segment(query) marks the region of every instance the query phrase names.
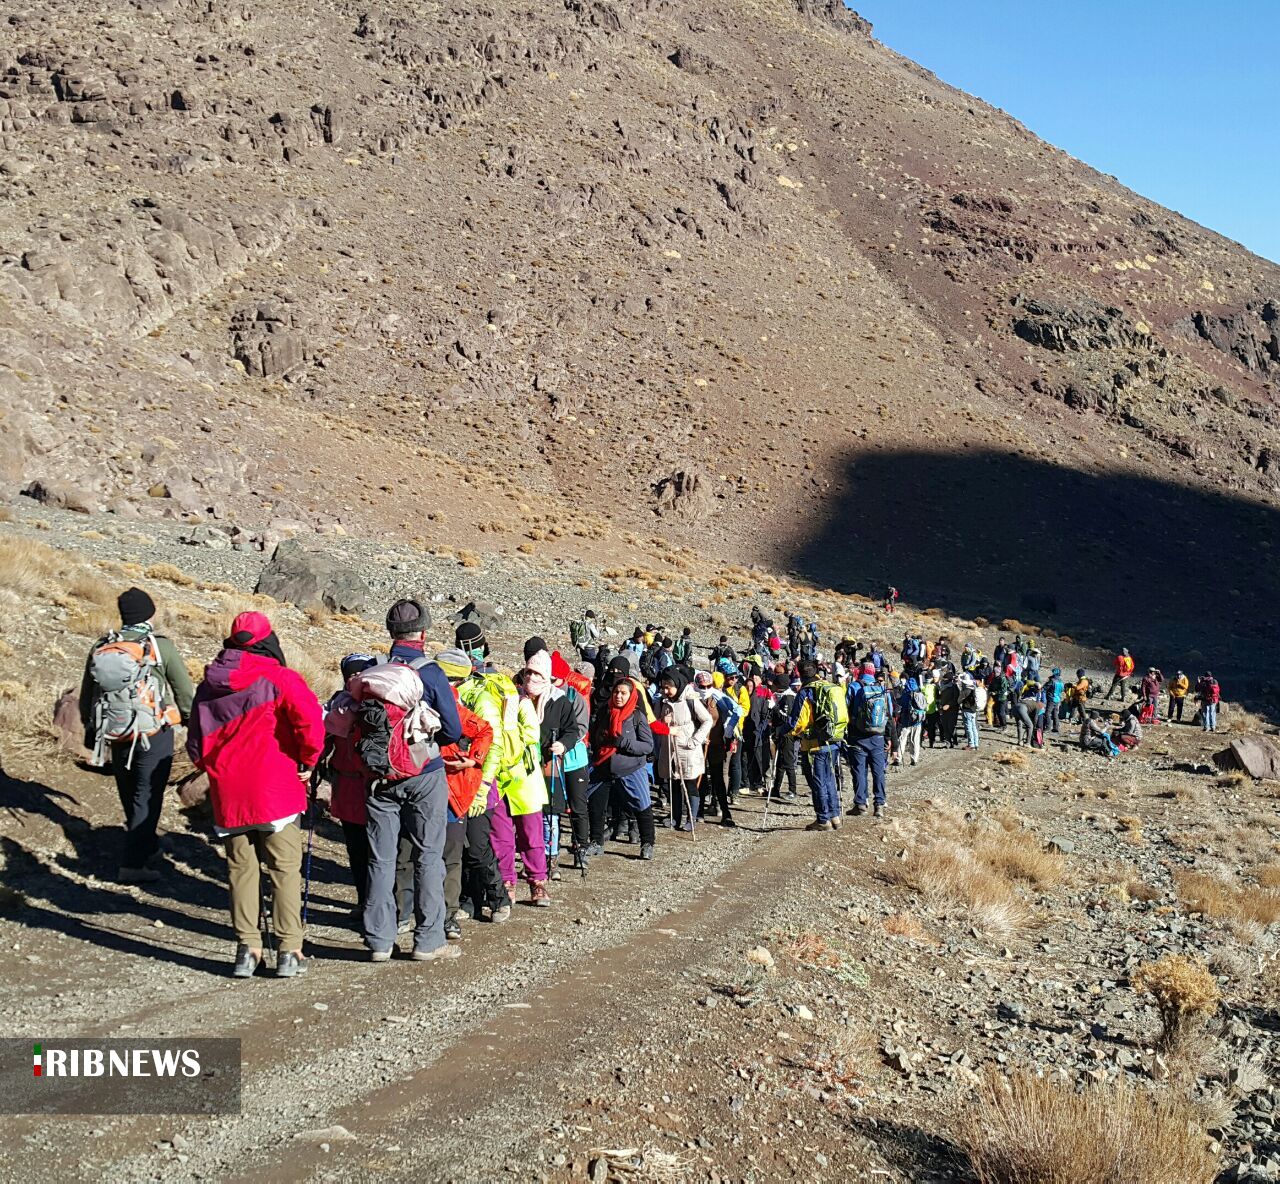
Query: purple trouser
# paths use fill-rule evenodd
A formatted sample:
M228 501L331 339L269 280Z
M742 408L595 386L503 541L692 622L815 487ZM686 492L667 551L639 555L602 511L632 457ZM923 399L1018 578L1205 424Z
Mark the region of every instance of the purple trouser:
M523 861L525 878L533 882L544 882L547 878L546 850L543 829L543 815L541 810L533 813L512 816L506 798L500 798L492 815L491 843L498 862L504 884L510 886L517 882L515 870L515 852L519 850Z

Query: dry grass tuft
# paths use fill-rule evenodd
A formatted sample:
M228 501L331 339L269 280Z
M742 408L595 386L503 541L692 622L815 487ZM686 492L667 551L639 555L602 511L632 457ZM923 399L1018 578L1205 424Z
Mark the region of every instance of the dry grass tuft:
M51 576L65 564L65 556L45 544L22 538L8 538L0 541L0 587L22 596L33 596L41 593L46 587Z
M910 852L905 860L890 867L888 874L891 879L917 892L927 901L964 906L984 928L1002 933L1015 931L1030 922L1029 912L1015 894L1009 880L980 860L970 848L950 839L938 839Z
M1250 777L1243 770L1234 770L1218 777L1216 781L1217 785L1221 787L1240 787L1246 784L1250 781Z
M1025 768L1028 764L1028 758L1023 752L1016 750L994 753L991 759L995 762L1003 766L1017 768Z
M1174 955L1168 955L1155 961L1140 965L1130 979L1136 992L1153 995L1163 1024L1157 1045L1163 1050L1171 1050L1186 1042L1203 1021L1217 1010L1222 997L1216 981L1203 960Z
M145 576L150 579L175 585L181 587L190 587L195 583L194 579L172 564L166 563L158 563L145 568Z
M1185 871L1174 874L1174 878L1179 898L1188 911L1200 913L1214 920L1247 923L1264 926L1280 921L1280 889L1259 881L1258 885L1245 884L1216 877L1203 872ZM1264 872L1271 880L1274 864L1259 870L1260 877Z
M1019 1072L1006 1081L988 1078L983 1084L977 1108L966 1117L960 1136L981 1184L1173 1184L1210 1184L1218 1172L1218 1162L1190 1104L1177 1096L1134 1088L1124 1081L1074 1091L1067 1083Z
M933 942L922 923L913 913L895 913L884 919L882 923L884 930L888 935L916 941Z
M300 674L317 697L324 702L341 684L340 672L337 660L331 659L321 662L306 650L296 646L288 646L286 650L286 658L289 666Z
M1011 879L1024 881L1040 888L1052 886L1062 879L1065 869L1065 860L1059 852L1046 850L1034 834L1020 827L1013 830L1003 827L998 830L990 828L976 830L972 837L973 850L976 856L991 869Z

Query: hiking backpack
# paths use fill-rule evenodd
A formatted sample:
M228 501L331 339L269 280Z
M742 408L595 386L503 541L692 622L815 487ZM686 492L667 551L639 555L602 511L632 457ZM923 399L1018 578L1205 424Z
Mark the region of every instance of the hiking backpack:
M903 717L903 725L910 727L922 722L925 714L926 704L923 694L919 691L911 692L905 703L902 713Z
M887 727L889 715L889 696L886 688L878 684L865 685L862 692L858 697L856 726L860 734L865 735L883 734Z
M155 636L149 632L135 639L117 631L108 634L94 646L89 659L89 673L97 692L92 712L93 762L100 766L105 764L108 744L131 742L125 767L130 769L135 748L150 749L150 738L166 727L181 722L176 707L165 703L165 685L161 675L162 662Z
M588 634L587 628L585 620L576 620L570 623L569 630L571 642L575 648L581 648L587 644Z
M442 723L438 714L423 701L424 687L418 670L429 662L425 657L406 663L394 660L368 668L352 677L346 690L356 704L353 723L357 738L355 748L362 762L374 778L371 790L382 784L399 782L419 774L428 763L440 754L435 737Z
M844 739L849 723L849 716L845 695L842 689L834 684L822 681L813 683L813 725L817 738L830 742L837 742Z
M682 636L674 642L672 653L676 663L683 664L687 662L691 655L692 644L690 639Z

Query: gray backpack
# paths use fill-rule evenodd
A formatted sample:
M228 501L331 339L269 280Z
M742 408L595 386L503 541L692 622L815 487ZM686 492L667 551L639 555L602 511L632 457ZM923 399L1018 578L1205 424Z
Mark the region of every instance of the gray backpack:
M150 739L165 727L178 722L177 710L166 702L166 688L160 672L162 664L156 639L150 632L135 638L113 631L96 644L89 658L89 673L97 692L92 713L92 727L94 739L93 762L100 766L105 763L108 745L131 743L125 767L130 768L136 748L149 749Z

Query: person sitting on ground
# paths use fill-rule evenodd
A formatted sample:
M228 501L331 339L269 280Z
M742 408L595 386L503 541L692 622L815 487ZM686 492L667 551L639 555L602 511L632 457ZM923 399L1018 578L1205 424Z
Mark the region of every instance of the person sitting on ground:
M122 628L98 640L90 651L82 679L79 698L80 717L95 766L110 763L124 815L125 836L116 876L121 883L150 883L159 880L164 863L156 833L173 760L175 726L187 723L195 690L176 645L152 626L157 609L151 597L141 589L129 588L116 599Z
M1141 705L1135 704L1123 713L1118 732L1113 732L1114 743L1123 751L1129 751L1137 747L1143 737L1143 731L1140 719Z
M301 819L308 806L308 783L325 745L324 725L319 701L299 674L289 669L269 619L259 612L238 614L218 656L208 666L193 701L186 747L193 764L208 776L215 831L225 842L230 891L230 913L238 944L232 974L238 978L251 978L263 958L264 945L259 927L262 870L264 865L272 885L272 921L277 943L276 977L289 978L307 969L303 952Z

